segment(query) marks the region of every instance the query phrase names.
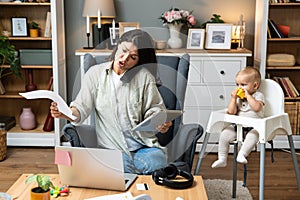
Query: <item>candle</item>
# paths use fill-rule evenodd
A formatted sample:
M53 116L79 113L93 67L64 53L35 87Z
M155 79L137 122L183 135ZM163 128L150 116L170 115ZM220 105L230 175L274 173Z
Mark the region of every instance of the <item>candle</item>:
M98 20L98 27L100 30L101 26L101 21L100 14L100 10L99 8L97 12Z
M86 27L86 33L89 33L89 25L90 21L89 16L88 14L86 18L86 24L87 22Z
M113 18L112 27L112 36L114 40L115 38L115 20Z

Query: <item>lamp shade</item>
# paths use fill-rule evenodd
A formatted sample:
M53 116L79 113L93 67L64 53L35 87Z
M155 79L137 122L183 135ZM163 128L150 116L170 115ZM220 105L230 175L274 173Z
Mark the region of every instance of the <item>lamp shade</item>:
M101 18L115 18L115 9L113 0L85 0L83 10L82 16L87 18L87 14L90 17L97 17L98 8L101 12Z

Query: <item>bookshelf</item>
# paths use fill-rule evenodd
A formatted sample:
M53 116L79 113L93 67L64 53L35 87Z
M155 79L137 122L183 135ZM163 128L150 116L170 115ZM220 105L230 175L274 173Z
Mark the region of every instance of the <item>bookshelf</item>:
M44 131L43 128L49 112L49 108L51 101L47 99L27 100L18 94L25 91L25 86L28 82L28 75L29 71L33 73L34 84L37 84L37 89L41 89L45 90L49 88L49 82L53 76L52 88L53 86L53 91L66 98L65 61L64 26L64 0L52 0L49 2L31 2L33 3L25 2L20 3L12 2L0 2L0 35L4 29L11 33L12 29L11 21L12 17L27 17L27 25L32 21L39 23L41 29L39 37L33 37L27 36L21 37L9 36L10 43L13 44L20 55L20 49L38 50L43 49L51 50L52 56L50 59L52 64L21 64L22 80L13 76L8 76L2 81L5 87L6 93L0 96L0 116L14 116L16 120L16 125L7 131L7 145L12 146L54 146L60 144L60 131L65 123L63 120L55 119L53 131ZM20 128L19 118L23 107L31 107L35 115L37 127L32 130L24 130ZM51 12L51 32L52 37L44 37L44 33L46 29L47 12ZM38 58L33 56L30 60L38 60Z
M266 78L283 77L288 77L298 91L300 91L300 78L299 80L300 72L300 20L299 16L300 10L300 3L284 2L286 3L277 3L282 1L271 1L266 0L260 1L256 0L256 7L255 30L254 64L254 65L260 69L262 76ZM300 147L300 116L299 112L300 106L300 96L293 96L286 94L285 101L285 110L289 115L289 116L294 137L295 147L299 149ZM267 64L268 55L272 54L289 54L295 56L295 65L291 66L288 65L284 66L273 66ZM289 35L282 38L278 37L270 37L268 33L268 22L270 18L278 25L290 26ZM279 138L275 137L274 144L275 148L284 148L288 147L287 138L278 136Z

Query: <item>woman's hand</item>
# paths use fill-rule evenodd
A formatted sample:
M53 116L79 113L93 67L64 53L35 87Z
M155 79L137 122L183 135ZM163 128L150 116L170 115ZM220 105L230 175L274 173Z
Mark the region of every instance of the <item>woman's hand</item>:
M57 103L56 102L52 102L50 106L50 112L52 116L52 117L56 118L60 118L70 120L68 121L74 122L74 120L73 120L62 113L60 112L57 106ZM76 107L71 107L72 113L73 115L77 117L76 121L80 121L80 114Z
M172 122L170 120L169 122L165 122L164 124L157 126L157 130L162 133L166 133L169 129L170 126L172 126Z
M57 118L67 118L65 115L60 112L57 106L57 103L56 102L52 102L50 106L50 112L52 116L52 117Z

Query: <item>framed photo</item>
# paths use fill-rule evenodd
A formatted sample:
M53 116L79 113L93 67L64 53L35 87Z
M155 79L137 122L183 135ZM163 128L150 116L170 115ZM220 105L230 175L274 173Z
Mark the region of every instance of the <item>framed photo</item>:
M203 49L204 44L205 30L206 29L189 29L188 34L187 49Z
M11 18L12 30L12 36L28 36L27 25L27 18L25 17L13 17Z
M206 27L206 39L205 48L208 49L230 49L231 47L231 38L232 28L232 24L216 23L208 23Z
M120 33L119 35L119 28L116 28L114 29L115 33L113 33L113 28L111 27L109 28L110 38L110 43L112 46L117 45L117 41L119 40ZM115 37L112 36L115 35Z
M119 32L120 36L124 33L131 30L138 29L140 28L140 23L138 22L119 22Z

